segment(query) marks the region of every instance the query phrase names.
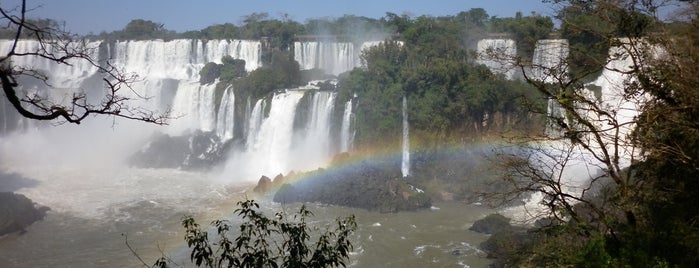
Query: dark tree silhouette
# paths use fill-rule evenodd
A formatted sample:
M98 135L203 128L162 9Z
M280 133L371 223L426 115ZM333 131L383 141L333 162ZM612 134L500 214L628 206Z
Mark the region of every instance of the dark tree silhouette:
M94 55L98 47L90 46L88 41L82 40L60 28L57 23L44 20L32 20L27 17L29 10L26 1L22 0L20 6L12 8L0 7L0 20L4 25L3 34L11 33L12 44L9 50L0 52L0 81L5 96L14 109L24 117L37 120L52 120L59 123L67 122L79 124L90 115L105 115L159 124L166 124L168 112L160 114L141 107L133 107L128 104L131 99L148 99L134 90L131 85L139 80L137 75L123 72L111 65L108 61L100 62ZM49 76L29 66L19 66L12 63L18 59L31 57L70 68L77 63L85 63L96 69L102 80L105 88L103 97L96 101L81 90L74 92L65 92L66 96L63 101L56 101L36 93L26 93L20 90L19 77L37 80L46 85L49 90L64 90L50 85ZM32 40L38 42L38 46L33 50L19 49L18 44L24 40Z

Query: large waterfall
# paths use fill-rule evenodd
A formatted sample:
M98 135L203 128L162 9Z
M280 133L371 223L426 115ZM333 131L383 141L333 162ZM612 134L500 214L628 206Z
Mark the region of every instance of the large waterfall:
M517 52L515 40L509 39L482 39L477 44L477 62L486 66L495 73L504 74L506 78L513 79L517 72L514 63L513 65Z
M610 48L606 65L597 79L584 85L586 89L582 89L578 93L591 102L573 102L573 107L580 118L577 122L584 121L585 126L576 126L576 120L567 120L567 114L556 101L550 100L548 104L548 116L561 118L570 129L580 127L584 130L575 137L580 141L572 141L568 139L560 139L565 135L558 124L552 123L548 125L545 133L550 139L541 151L527 156L532 164L551 174L558 179L562 190L571 196L563 197L573 203L597 182L591 180L607 171L599 167L603 166L599 157L607 153L613 163L617 164L623 169L632 163L632 159L641 157L628 137L636 126L635 121L641 106L645 101L645 96L628 94L625 89L635 78L629 74L634 63L630 53L638 53L638 43L633 44L627 39L618 39L618 46ZM565 61L569 52L567 40L542 40L537 43L533 59L532 78L549 83L566 82L568 67ZM530 199L523 210L534 215L544 209L540 206L544 196L537 191ZM597 130L594 136L587 131L587 124ZM585 149L576 148L574 144L581 141L585 144ZM552 164L559 159L566 160Z
M221 63L222 56L230 56L237 59L243 59L246 63L246 70L250 71L260 67L261 42L257 41L235 40L174 40L170 41L150 40L148 41L137 41L117 42L112 45L116 48L110 50L114 65L127 71L138 74L144 81L135 85L135 90L144 96L152 98L149 108L163 110L171 107L173 115L180 118L173 122L168 132L175 134L188 130L216 131L221 134L231 136L232 129L216 129L217 127L232 128L230 124L230 116L217 116L215 93L215 83L207 85L199 85L199 72L207 62ZM233 103L228 101L223 111L232 110ZM232 92L225 95L230 99L234 98ZM220 137L224 139L231 137Z
M199 72L207 62L221 63L221 57L228 56L246 61L246 70L251 71L260 66L261 43L257 41L233 40L149 40L139 41L94 42L86 44L93 49L93 57L101 62L108 62L120 70L138 75L138 79L127 97L146 97L147 100L140 100L135 104L148 110L161 111L171 109L174 118L169 125L156 130L174 136L200 131L213 134L219 140L218 144L229 142L234 145L227 147L227 168L235 168L236 180L255 180L262 174L270 176L295 170L306 170L324 166L333 154L349 150L353 137L349 120L352 116L351 101L342 109L336 109L336 93L313 90L292 89L278 92L271 97L254 100L236 100L235 88L216 89L216 83L199 84ZM56 88L47 91L40 83L22 83L22 91L46 95L56 102L77 91L93 91L101 94L103 89L97 69L84 61L77 61L73 66L61 65L30 57L18 57L12 64L36 69L43 73L51 74L49 82ZM323 67L338 73L353 68L357 64L352 44L319 45L324 51L321 55L337 55L335 59L327 61ZM2 133L13 131L30 121L17 116L4 99L0 106L0 125ZM40 47L37 41L20 41L17 51L37 51ZM11 45L11 41L0 41L0 51L8 51ZM190 147L197 146L196 142L190 138ZM308 115L298 119L297 112ZM309 101L299 106L301 99Z

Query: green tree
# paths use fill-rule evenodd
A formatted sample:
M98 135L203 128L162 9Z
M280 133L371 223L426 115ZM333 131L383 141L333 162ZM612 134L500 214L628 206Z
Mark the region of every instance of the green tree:
M497 33L510 33L517 44L518 49L517 53L527 61L532 58L533 52L537 41L543 39L547 39L549 34L553 31L554 24L550 17L544 17L534 13L530 16L523 16L521 12L517 12L515 18L491 18L489 22L489 31Z
M332 267L345 267L350 253L353 248L350 237L357 227L354 216L336 220L334 229L329 227L319 233L315 233L306 220L313 215L305 206L301 207L297 213L290 215L280 212L271 217L267 217L259 209L259 204L252 200L238 202L239 207L235 212L244 221L238 226L235 237L230 237L234 227L227 220L216 220L212 222L212 227L216 228L217 240L213 242L209 240L209 234L190 216L183 217L182 225L185 229L185 240L191 250L190 261L199 267ZM165 256L155 262L154 267L169 267L170 263ZM317 241L313 242L309 239L317 234Z

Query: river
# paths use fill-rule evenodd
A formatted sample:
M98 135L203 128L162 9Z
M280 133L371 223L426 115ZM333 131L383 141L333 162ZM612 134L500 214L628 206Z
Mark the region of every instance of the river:
M126 241L144 262L150 265L164 253L178 263L186 263L187 249L183 239L184 233L179 221L184 214L192 215L203 225L214 219L229 219L236 222L233 212L238 200L256 197L247 193L254 186L248 183L229 184L225 175L214 175L165 169L106 168L71 168L44 165L36 166L9 165L5 162L0 174L12 174L27 181L16 191L51 209L43 220L33 224L22 234L16 233L0 237L0 267L133 267L142 266L138 258L126 245ZM358 209L312 204L308 207L315 215L311 220L312 224L321 227L331 223L335 218L352 214L356 216L359 230L353 235L354 250L350 260L351 267L485 267L490 262L476 246L488 237L468 230L474 221L493 211L477 205L450 202L436 204L429 210L385 214ZM293 211L299 204L283 205L271 202L268 198L259 198L262 207L270 215L279 210Z

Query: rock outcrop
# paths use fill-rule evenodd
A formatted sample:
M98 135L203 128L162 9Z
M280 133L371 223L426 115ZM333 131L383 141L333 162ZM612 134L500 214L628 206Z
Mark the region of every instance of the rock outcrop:
M129 163L134 166L152 168L169 168L194 169L203 169L211 167L222 162L225 158L224 154L228 145L222 142L214 132L203 132L198 130L191 133L180 136L172 136L165 134L160 134L156 135L139 151L133 154L129 159Z
M335 170L329 171L321 169L311 172L299 175L302 179L282 185L274 196L274 201L283 203L304 202L317 202L327 204L361 208L383 212L394 212L430 208L431 200L429 196L417 187L413 186L406 180L400 177L400 172L395 165L372 161L345 166L342 170Z
M26 227L35 222L42 219L46 214L49 208L35 205L30 199L23 195L10 192L0 192L0 235L16 232L23 232Z

